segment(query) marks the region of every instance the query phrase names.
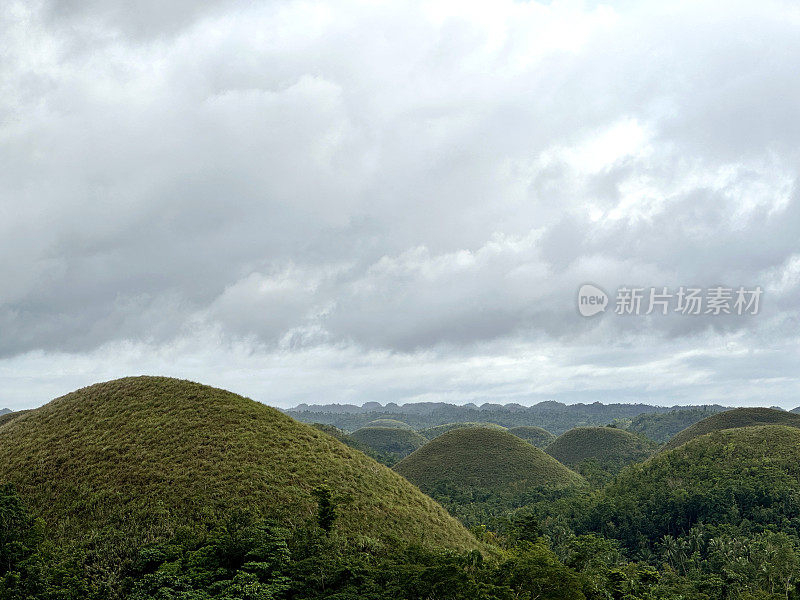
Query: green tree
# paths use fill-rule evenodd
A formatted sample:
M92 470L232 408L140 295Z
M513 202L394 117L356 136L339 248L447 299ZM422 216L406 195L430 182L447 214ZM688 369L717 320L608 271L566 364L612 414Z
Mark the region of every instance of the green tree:
M326 533L330 533L333 527L336 516L336 512L335 507L330 489L326 486L319 486L312 491L317 501L318 507L317 520L319 525Z

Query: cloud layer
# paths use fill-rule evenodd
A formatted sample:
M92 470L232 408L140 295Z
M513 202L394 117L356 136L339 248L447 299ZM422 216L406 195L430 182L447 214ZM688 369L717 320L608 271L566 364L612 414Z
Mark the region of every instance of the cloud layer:
M531 402L542 398L799 405L797 332L800 295L800 202L797 185L800 150L799 9L791 2L553 3L170 2L49 2L7 2L0 10L0 363L0 401L17 408L40 403L75 386L135 371L173 374L233 387L268 403L433 399ZM762 314L752 317L579 317L574 305L577 288L589 280L612 292L619 286L763 286Z

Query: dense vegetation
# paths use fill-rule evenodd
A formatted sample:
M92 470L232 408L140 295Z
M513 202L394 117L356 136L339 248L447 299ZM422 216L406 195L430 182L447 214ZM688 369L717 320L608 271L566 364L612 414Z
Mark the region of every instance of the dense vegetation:
M642 414L634 418L625 424L625 428L629 431L646 437L661 444L665 443L678 433L697 422L719 412L726 410L723 406L716 405L708 405L672 410L667 412Z
M650 440L613 427L583 427L573 429L561 435L544 450L560 462L576 470L591 480L595 480L599 483L607 481L610 475L616 474L623 467L631 463L643 461L655 452L657 444Z
M675 448L695 438L708 433L725 429L774 424L778 424L796 427L800 427L800 415L771 408L737 408L712 415L698 422L679 433L666 444L663 449L667 450Z
M420 447L427 443L427 439L415 431L392 427L370 427L362 428L352 433L350 437L375 451L396 461L407 456Z
M428 428L420 430L419 433L430 440L435 438L454 429L465 427L485 427L503 430L507 429L504 427L493 423L483 422L464 422L462 423L449 423Z
M556 436L542 428L533 426L522 426L509 429L508 432L540 448L546 447L556 439Z
M652 549L667 536L678 537L686 535L696 526L741 526L749 532L764 532L779 524L782 532L800 536L800 429L774 425L722 430L698 437L673 450L661 453L648 462L628 469L602 491L599 502L587 517L594 528L621 541L629 548L639 550Z

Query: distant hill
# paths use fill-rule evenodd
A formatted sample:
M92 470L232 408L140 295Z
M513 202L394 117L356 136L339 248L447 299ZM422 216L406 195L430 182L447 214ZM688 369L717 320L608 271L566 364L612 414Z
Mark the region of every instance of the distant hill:
M353 432L350 437L379 453L390 456L397 460L408 455L426 443L427 439L415 431L393 427L364 427Z
M667 412L643 414L632 419L625 429L634 433L644 436L661 444L665 443L682 430L707 417L729 409L718 405L705 405L696 407L689 407L682 409L671 410Z
M411 426L404 422L395 419L385 418L379 418L367 423L366 427L386 427L413 430Z
M540 448L544 448L555 440L556 436L542 428L533 426L522 426L518 427L515 427L508 430L508 432Z
M7 408L2 408L4 409L0 409L0 416L4 415L8 413L12 412L11 409Z
M667 443L663 449L667 450L675 448L697 437L713 431L761 425L778 424L800 427L800 415L771 408L738 408L714 414L700 421L680 432Z
M540 487L560 487L583 484L583 480L579 475L561 464L541 450L507 432L498 429L478 427L467 427L454 429L437 437L394 466L394 470L425 491L430 493L450 487L459 490L473 489L504 494Z
M354 431L377 419L384 418L395 419L406 423L416 430L457 422L490 422L509 428L520 426L534 426L541 427L557 435L578 426L604 425L616 420L631 419L641 414L659 412L666 412L667 408L642 404L603 404L599 402L588 404L581 403L569 405L552 401L545 401L528 407L517 404L504 405L487 403L478 406L474 404L458 405L430 402L402 404L390 403L384 406L376 402L367 402L363 406L347 405L314 405L302 404L285 412L299 421L332 424L346 431Z
M34 409L25 409L27 410L15 411L10 411L0 414L0 426L10 422L26 414L30 413Z
M544 450L560 462L573 468L579 468L587 461L595 461L602 470L612 473L631 463L643 461L655 452L658 447L656 443L626 431L612 427L583 427L573 429L561 435Z
M374 450L365 444L356 440L350 435L332 425L320 424L316 423L311 425L322 432L332 436L346 445L365 454L371 458L385 465L390 466L397 462L397 459L389 455L383 454Z
M676 537L686 534L692 526L701 523L741 528L746 532L757 532L773 528L779 522L782 532L797 534L800 530L800 428L776 425L720 430L696 437L674 449L660 453L643 464L624 471L602 491L585 524L587 528L621 540L632 550L653 548L662 543L665 535Z
M790 412L795 413L800 413L800 407L797 407L793 409L792 408Z
M378 546L407 542L439 547L476 548L475 539L445 510L391 470L312 427L296 422L274 409L226 391L186 381L157 377L130 377L77 390L0 427L0 481L14 483L25 502L57 532L56 544L91 546L93 556L104 557L107 562L87 566L112 581L119 576L118 568L145 542L166 538L183 526L217 525L229 511L244 510L256 518L262 517L297 526L314 519L317 504L312 494L313 487L326 484L340 503L335 527L344 534L371 538Z
M466 427L484 427L493 428L501 430L506 430L505 427L493 423L473 422L466 422L464 423L450 423L419 430L419 433L429 440L437 437L451 430Z

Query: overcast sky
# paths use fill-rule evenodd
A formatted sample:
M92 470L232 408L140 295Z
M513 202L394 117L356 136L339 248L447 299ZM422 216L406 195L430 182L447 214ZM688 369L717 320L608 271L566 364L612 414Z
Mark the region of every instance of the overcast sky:
M536 402L540 400L800 406L800 76L800 6L795 2L407 2L285 2L158 0L13 0L0 3L0 407L30 408L83 385L131 374L164 374L224 387L272 405L364 401ZM620 286L763 288L758 315L616 315L613 298ZM611 295L607 311L586 319L577 311L577 289L590 281Z

